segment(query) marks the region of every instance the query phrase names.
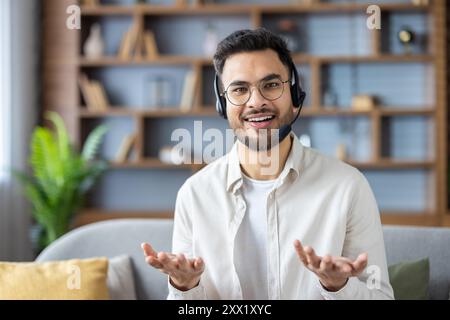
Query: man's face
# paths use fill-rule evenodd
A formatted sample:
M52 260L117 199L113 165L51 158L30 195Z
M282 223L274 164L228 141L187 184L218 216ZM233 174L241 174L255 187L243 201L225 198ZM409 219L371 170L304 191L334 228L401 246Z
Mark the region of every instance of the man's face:
M272 50L268 49L266 50L240 53L232 55L226 60L221 78L225 89L226 90L230 89L230 84L234 88L239 89L240 84L234 84L238 81L247 83L251 95L249 100L244 105L233 105L227 98L227 114L230 126L233 130L239 141L254 151L269 150L278 142L277 136L279 128L284 125L288 125L293 119L295 110L292 104L290 89L290 81L282 84L283 88L283 94L277 99L272 101L264 97L257 88L263 79L271 79L277 76L283 81L290 79L289 69L280 61L276 52ZM270 80L264 82L270 86ZM263 121L254 121L259 118ZM275 139L271 138L274 134Z

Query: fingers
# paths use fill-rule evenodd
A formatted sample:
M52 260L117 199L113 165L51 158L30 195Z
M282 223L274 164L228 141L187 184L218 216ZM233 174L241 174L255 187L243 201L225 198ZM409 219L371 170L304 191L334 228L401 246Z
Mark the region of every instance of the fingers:
M159 269L163 268L163 264L162 263L158 261L158 259L152 256L148 256L147 258L146 256L146 262L152 266L153 267Z
M294 240L294 246L297 254L304 265L312 271L323 273L339 273L343 276L357 276L366 268L368 261L368 257L367 253L360 254L356 260L352 261L351 259L344 257L335 257L327 255L322 258L316 254L313 248L308 246L303 247L303 246L299 240Z
M366 253L361 253L353 263L352 265L354 270L353 272L356 276L357 275L363 271L366 267L368 263L368 254Z
M151 256L156 257L157 253L158 252L154 251L150 244L146 243L142 243L141 246L141 247L143 250L145 255L147 256Z
M304 265L306 266L308 265L308 261L306 255L306 254L303 249L303 247L300 241L299 240L295 240L294 242L294 246L296 250L297 254Z
M311 265L313 268L318 269L320 268L321 258L316 255L314 249L311 247L308 246L304 248L304 250L306 254L309 265Z
M158 269L163 272L168 274L172 274L178 272L194 272L199 273L203 272L204 268L204 263L201 258L187 259L184 254L174 254L165 252L161 252L157 253L149 244L143 243L141 246L146 256L146 262L153 267Z
M308 246L304 247L302 245L300 241L299 240L295 240L294 242L294 246L300 259L305 266L309 268L319 269L320 268L321 258L317 256L312 248Z
M333 270L333 266L332 259L330 255L325 255L322 260L320 264L320 271L323 273L330 272Z
M158 260L163 264L165 269L172 270L176 270L179 268L179 264L175 256L172 254L167 253L163 252L159 252L157 258L158 256Z
M202 258L198 258L194 260L193 264L194 270L198 272L202 272L204 269L204 263Z

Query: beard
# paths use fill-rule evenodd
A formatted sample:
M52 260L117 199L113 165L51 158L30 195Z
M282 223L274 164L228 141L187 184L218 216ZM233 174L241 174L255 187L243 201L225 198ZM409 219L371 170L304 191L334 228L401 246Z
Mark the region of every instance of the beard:
M290 124L294 118L294 114L292 112L288 112L280 117L278 110L272 110L263 106L263 108L253 111L241 116L237 119L230 120L230 126L238 140L248 148L253 151L268 151L279 144L279 130L282 126ZM277 122L276 127L272 128L272 123L270 128L264 128L260 129L256 128L246 128L245 125L246 121L243 119L246 117L253 114L263 113L265 112L271 112L275 114L275 118L271 121Z

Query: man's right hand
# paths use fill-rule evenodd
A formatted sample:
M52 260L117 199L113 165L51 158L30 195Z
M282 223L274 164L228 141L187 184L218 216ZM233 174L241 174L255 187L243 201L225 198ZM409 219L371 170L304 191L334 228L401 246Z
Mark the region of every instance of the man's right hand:
M188 259L182 254L174 254L163 252L157 252L147 243L142 243L141 246L144 252L146 260L148 264L166 274L170 276L170 283L179 290L184 291L190 290L198 285L201 275L204 270L204 261L200 258Z

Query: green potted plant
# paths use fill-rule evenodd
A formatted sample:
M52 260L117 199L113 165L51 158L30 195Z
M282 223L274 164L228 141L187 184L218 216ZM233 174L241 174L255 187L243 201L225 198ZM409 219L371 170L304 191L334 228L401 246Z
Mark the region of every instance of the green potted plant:
M54 125L54 132L44 127L37 127L33 133L30 148L31 152L29 162L32 170L31 174L15 171L14 175L20 180L24 188L25 195L32 205L32 212L35 219L42 231L39 236L39 241L37 246L38 252L68 231L73 217L83 205L85 194L93 185L98 178L107 168L107 162L100 160L94 160L102 140L107 130L106 126L99 126L92 131L87 138L81 153L76 150L69 141L69 137L62 118L56 112L46 112L45 117Z

